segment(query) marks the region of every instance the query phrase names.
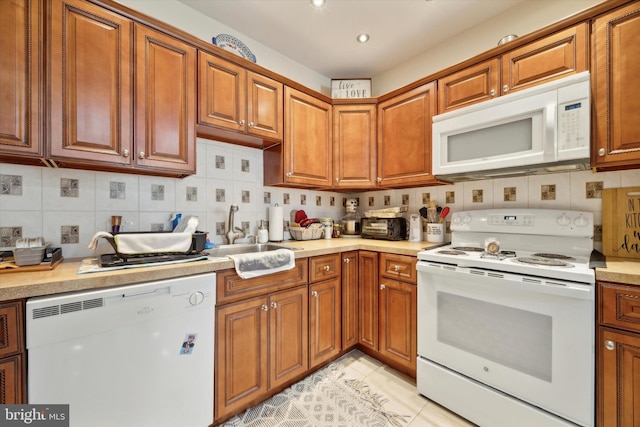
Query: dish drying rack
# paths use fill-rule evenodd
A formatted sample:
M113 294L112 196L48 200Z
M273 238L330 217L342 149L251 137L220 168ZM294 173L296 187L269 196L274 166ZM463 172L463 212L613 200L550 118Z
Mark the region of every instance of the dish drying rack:
M405 212L407 212L408 208L407 206L403 206L399 207L395 207L373 210L365 211L364 213L365 217L372 218L395 218L402 217Z

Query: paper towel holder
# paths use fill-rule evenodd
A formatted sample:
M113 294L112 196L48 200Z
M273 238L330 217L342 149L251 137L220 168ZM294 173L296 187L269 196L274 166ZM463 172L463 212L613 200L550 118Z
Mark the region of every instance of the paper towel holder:
M274 206L269 208L269 241L276 242L282 242L284 239L284 229L283 212L283 208L276 203Z

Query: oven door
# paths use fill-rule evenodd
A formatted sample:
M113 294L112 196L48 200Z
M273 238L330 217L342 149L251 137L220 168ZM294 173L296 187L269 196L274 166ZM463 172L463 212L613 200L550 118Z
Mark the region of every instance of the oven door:
M592 425L594 402L594 290L592 285L552 280L471 268L458 267L422 261L418 263L418 352L419 356L467 377L581 425ZM442 384L434 384L430 387L442 387Z

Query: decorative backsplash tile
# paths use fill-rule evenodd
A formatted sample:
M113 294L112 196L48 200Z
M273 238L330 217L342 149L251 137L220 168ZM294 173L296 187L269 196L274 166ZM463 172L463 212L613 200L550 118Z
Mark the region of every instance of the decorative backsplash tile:
M220 155L216 155L215 158L215 168L218 169L225 169L225 156Z
M22 238L22 227L19 226L15 227L0 227L0 247L11 247L15 246L16 240Z
M126 183L124 182L116 182L112 181L109 183L110 189L110 199L125 199L126 197Z
M410 204L410 198L409 194L403 194L401 195L402 205L406 205L405 206Z
M602 191L604 187L604 185L602 181L599 181L595 182L587 182L586 185L586 198L589 199L602 198Z
M322 204L322 197L320 196L316 196L316 206L321 206Z
M250 191L246 190L242 190L241 193L241 199L242 203L251 203L251 196Z
M251 230L250 223L249 221L242 221L241 223L241 227L240 227L245 234L245 235L249 235Z
M472 192L472 202L475 203L483 203L484 193L482 189L474 189Z
M546 185L546 184L541 186L541 200L556 200L556 185L554 184Z
M431 193L429 192L425 192L421 194L422 205L428 206L431 199Z
M242 159L241 162L241 171L244 172L250 172L250 161L246 159Z
M5 195L9 195L18 196L22 195L22 176L18 175L0 175L0 194Z
M594 225L594 236L593 238L594 242L602 242L602 225L596 225L598 224Z
M62 178L60 180L60 193L61 197L72 197L79 198L79 179Z
M186 190L186 200L188 201L192 201L194 202L198 200L198 188L196 187L187 187Z
M157 201L161 201L165 200L165 189L164 185L152 184L151 187L151 200Z
M445 194L445 198L446 204L452 204L456 203L455 196L455 191L447 191Z
M218 189L220 188L216 189L215 198L216 196L216 202L225 202L225 189Z
M384 206L390 206L391 204L391 196L389 195L385 195L383 201L384 199Z
M152 229L149 231L159 232L164 231L164 224L162 223L152 223L150 228Z
M375 197L373 196L369 196L368 199L368 207L374 207L375 205Z
M225 222L216 222L215 226L216 234L216 235L220 236L224 236L225 234Z
M61 238L60 240L62 244L78 244L80 236L80 227L77 225L66 225L61 227Z
M283 193L283 204L286 205L290 204L290 194L288 193Z
M516 201L516 193L517 195L516 187L505 187L504 190L504 196L503 200L506 202Z
M263 194L263 200L264 204L266 204L270 205L271 203L272 198L271 197L271 192L269 192L265 191Z
M300 197L300 204L302 205L306 205L306 196L305 194L301 194Z
M335 205L335 198L334 196L330 196L329 202L330 201L329 205L332 207L336 206Z

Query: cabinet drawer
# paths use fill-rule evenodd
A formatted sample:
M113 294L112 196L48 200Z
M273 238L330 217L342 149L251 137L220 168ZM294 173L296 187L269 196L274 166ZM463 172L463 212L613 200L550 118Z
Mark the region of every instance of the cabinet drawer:
M616 327L636 332L640 332L640 287L628 286L600 282L600 321L602 324Z
M410 256L381 253L380 258L380 276L412 283L417 283L416 258Z
M243 279L239 277L233 269L220 271L217 274L217 305L245 299L256 296L264 295L268 293L302 285L307 283L308 271L307 258L296 260L294 269L249 279Z
M340 254L331 254L331 255L312 257L309 261L309 282L311 283L325 280L339 277L341 273L341 259Z
M23 311L21 301L0 304L0 357L2 357L23 351Z

